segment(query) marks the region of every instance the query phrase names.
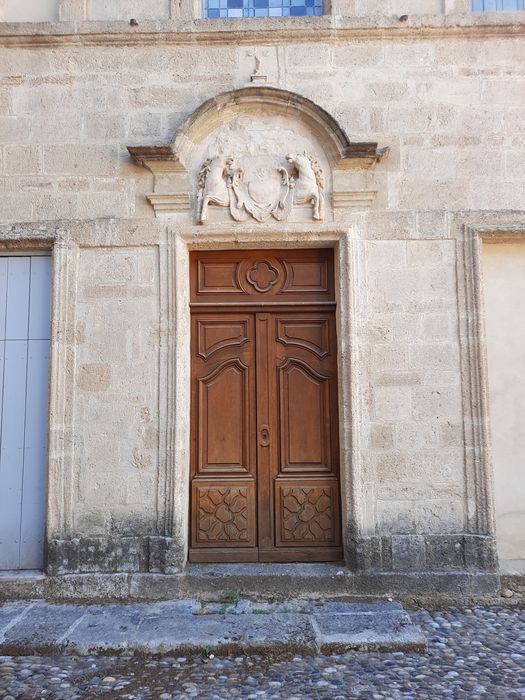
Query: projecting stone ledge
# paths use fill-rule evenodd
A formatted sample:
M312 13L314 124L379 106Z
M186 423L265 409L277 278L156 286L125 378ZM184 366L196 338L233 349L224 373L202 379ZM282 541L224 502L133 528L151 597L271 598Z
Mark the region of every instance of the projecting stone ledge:
M284 603L258 603L241 599L235 602L204 603L188 600L149 604L113 605L56 605L42 602L30 603L9 603L0 607L0 655L59 654L119 654L211 653L223 655L230 653L326 653L345 650L426 651L426 638L398 603L388 602L366 603L316 602L295 600Z

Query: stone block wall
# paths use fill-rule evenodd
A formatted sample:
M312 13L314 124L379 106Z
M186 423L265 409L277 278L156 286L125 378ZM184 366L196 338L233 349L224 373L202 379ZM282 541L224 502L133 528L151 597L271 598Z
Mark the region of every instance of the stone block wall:
M152 247L124 246L116 248L94 247L81 248L78 261L78 302L76 308L76 373L74 423L77 427L75 448L73 532L97 536L111 535L132 536L155 532L156 526L155 502L158 467L158 393L160 328L159 323L159 271L158 250Z
M171 235L144 197L153 190L152 173L132 162L126 146L168 144L185 118L211 96L248 85L257 54L270 84L308 97L335 117L353 141L376 141L391 151L374 169L346 175L356 190L378 190L370 211L349 213L339 208L325 226L355 231L359 273L356 326L361 394L355 417L360 426L362 512L355 547L355 564L364 569L492 568L491 540L478 545L479 534L468 525L472 505L466 483L465 391L460 322L463 311L458 279L463 221L481 219L490 225L525 222L525 137L525 46L522 36L479 35L469 30L407 37L345 36L322 40L274 38L273 44L231 40L220 44L143 41L118 46L105 39L44 46L0 46L0 218L6 239L23 238L24 222L32 229L43 221L67 231L73 252L74 344L70 523L50 527L53 538L74 543L63 570L70 570L84 538L96 538L109 567L123 568L110 542L126 536L133 568L162 568L160 550L170 545L160 538L171 534L161 515L162 478L161 461L170 458L158 434L165 398L165 375L161 370L166 334L161 288L165 269L165 235ZM193 226L193 212L173 221L181 228ZM107 19L109 3L91 3ZM8 235L10 224L17 224L16 235Z
M306 96L333 114L353 140L376 140L391 147L391 154L366 180L379 191L376 222L369 227L372 238L422 234L406 231L410 223L405 212L418 211L424 237L445 236L445 215L433 219L425 212L454 210L519 209L523 206L523 167L525 148L520 135L524 117L525 82L523 40L516 38L445 39L403 42L367 41L316 45L314 52L305 44L258 48L262 63L271 83ZM253 48L226 46L199 47L192 45L165 47L64 47L57 50L0 48L0 165L3 183L0 199L3 221L97 217L154 216L143 195L152 189L150 176L132 164L125 146L169 142L182 120L212 94L245 85L253 69Z
M197 0L40 0L0 0L0 21L12 22L61 21L113 21L117 20L128 21L133 18L139 21L146 20L163 20L174 18L198 19L202 17L202 3ZM325 9L326 14L361 17L388 15L400 16L405 15L427 15L447 13L466 13L470 11L470 0L330 0L326 0Z

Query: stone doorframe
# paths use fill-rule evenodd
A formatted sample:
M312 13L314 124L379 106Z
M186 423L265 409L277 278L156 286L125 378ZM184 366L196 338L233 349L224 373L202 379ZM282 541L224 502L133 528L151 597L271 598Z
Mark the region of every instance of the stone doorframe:
M484 242L505 243L525 240L525 228L517 214L516 221L509 222L508 217L489 215L482 216L481 220L458 224L457 234L458 242L457 268L458 272L458 311L461 352L461 364L465 445L466 522L466 532L486 537L495 542L495 515L493 473L491 451L487 356L483 287L482 246ZM486 561L482 559L479 568L489 568L497 559L494 551L485 551ZM504 219L499 225L492 222L500 218Z
M168 339L165 354L167 371L165 393L161 399L167 407L166 423L163 429L166 439L165 479L159 479L158 502L166 504L163 512L159 512L159 531L171 534L171 544L166 552L165 571L181 569L187 561L189 529L190 426L188 421L190 400L190 308L189 251L194 250L289 248L334 247L337 310L336 315L338 347L338 362L341 502L343 543L345 560L350 566L355 558L355 533L359 528L363 500L360 493L360 444L359 405L360 401L357 354L358 285L361 256L359 252L357 225L344 229L301 231L299 235L296 230L252 231L213 229L193 231L168 225L165 232L165 240L161 250L161 292L167 300Z

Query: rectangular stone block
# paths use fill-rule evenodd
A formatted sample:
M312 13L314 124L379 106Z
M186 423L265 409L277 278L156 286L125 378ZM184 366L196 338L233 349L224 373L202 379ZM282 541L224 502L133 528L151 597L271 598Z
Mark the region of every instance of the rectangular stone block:
M373 391L374 411L374 415L377 420L388 420L393 421L405 417L409 417L411 412L411 402L412 398L411 389L407 387L385 386L383 387L375 387Z
M414 446L403 451L399 450L394 450L373 455L371 461L375 468L376 477L378 482L404 481L409 482L423 482L431 484L435 481L447 484L461 482L463 477L462 470L463 459L461 453L458 449L418 449Z
M71 77L66 77L64 84L27 85L23 85L13 88L13 111L15 115L32 115L36 113L46 114L59 113L65 105L70 107L75 104L75 91Z
M111 365L103 363L93 363L79 366L77 377L77 385L80 390L92 392L95 391L104 391L109 388L111 381Z
M416 230L419 237L426 238L442 238L447 236L447 214L443 211L420 211L416 213Z
M27 175L36 174L41 171L41 163L40 148L37 146L23 146L7 146L4 150L4 157L5 161L4 168L5 175Z
M381 42L367 42L366 44L358 43L344 43L335 45L333 51L334 69L341 68L347 70L353 67L374 66L383 62L384 58L384 48Z
M369 241L366 248L367 254L367 264L371 270L382 270L386 268L403 269L406 267L406 243L403 241Z
M51 576L57 576L69 573L78 573L80 569L79 551L80 547L80 538L71 538L73 539L62 540L52 539L48 540L46 562L46 573Z
M448 535L438 536L430 535L426 537L426 560L429 571L437 571L463 568L465 563L464 556L464 541L462 535Z
M73 144L61 144L52 146L43 146L43 168L45 173L61 175L69 174L77 176L82 175L91 175L102 176L115 174L119 166L119 149L111 145L93 146Z
M148 544L147 538L127 537L114 538L92 537L86 537L80 539L79 552L80 571L84 573L95 572L139 572L147 571Z
M505 154L505 173L508 178L519 178L524 181L525 177L525 150L520 150L518 151L507 151Z
M403 161L404 171L407 177L414 175L425 180L436 180L452 179L456 177L457 158L455 149L447 148L433 148L429 149L423 148L405 148Z
M140 20L169 19L169 0L91 0L90 14L89 19L97 21L126 20L133 18Z
M442 313L436 313L434 314L427 314L421 317L421 338L426 339L436 339L444 340L449 338L452 336L454 327L453 318L450 314Z
M413 534L418 531L415 525L415 507L413 501L404 501L400 500L388 501L378 500L376 508L376 516L377 520L376 525L378 532L384 535L403 534Z
M391 449L393 446L393 429L391 425L387 424L372 424L370 427L370 445L371 449Z
M409 350L408 346L397 343L380 343L372 345L371 362L371 367L373 371L383 370L395 370L397 371L409 369Z
M418 370L454 370L459 371L459 349L456 344L445 342L439 343L420 343L411 345L409 349L410 361L410 368Z
M425 537L416 535L392 535L392 566L394 571L424 571L426 567Z
M90 0L59 0L59 21L82 21L88 19L88 13Z
M448 497L446 500L423 500L418 502L415 506L414 516L417 532L427 534L442 534L461 532L464 527L464 505L462 500Z
M434 387L414 387L412 390L412 409L411 418L416 421L421 420L441 424L447 421L457 422L462 415L462 405L460 391L451 391L449 387L445 386L442 387L436 386Z
M22 116L6 116L0 115L0 144L28 143L31 125L31 121L28 117Z

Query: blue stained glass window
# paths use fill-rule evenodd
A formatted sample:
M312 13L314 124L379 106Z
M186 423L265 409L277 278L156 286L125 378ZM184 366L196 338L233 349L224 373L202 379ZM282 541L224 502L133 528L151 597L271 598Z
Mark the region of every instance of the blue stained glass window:
M224 18L284 16L319 16L323 14L323 0L204 0L204 16L209 19Z

